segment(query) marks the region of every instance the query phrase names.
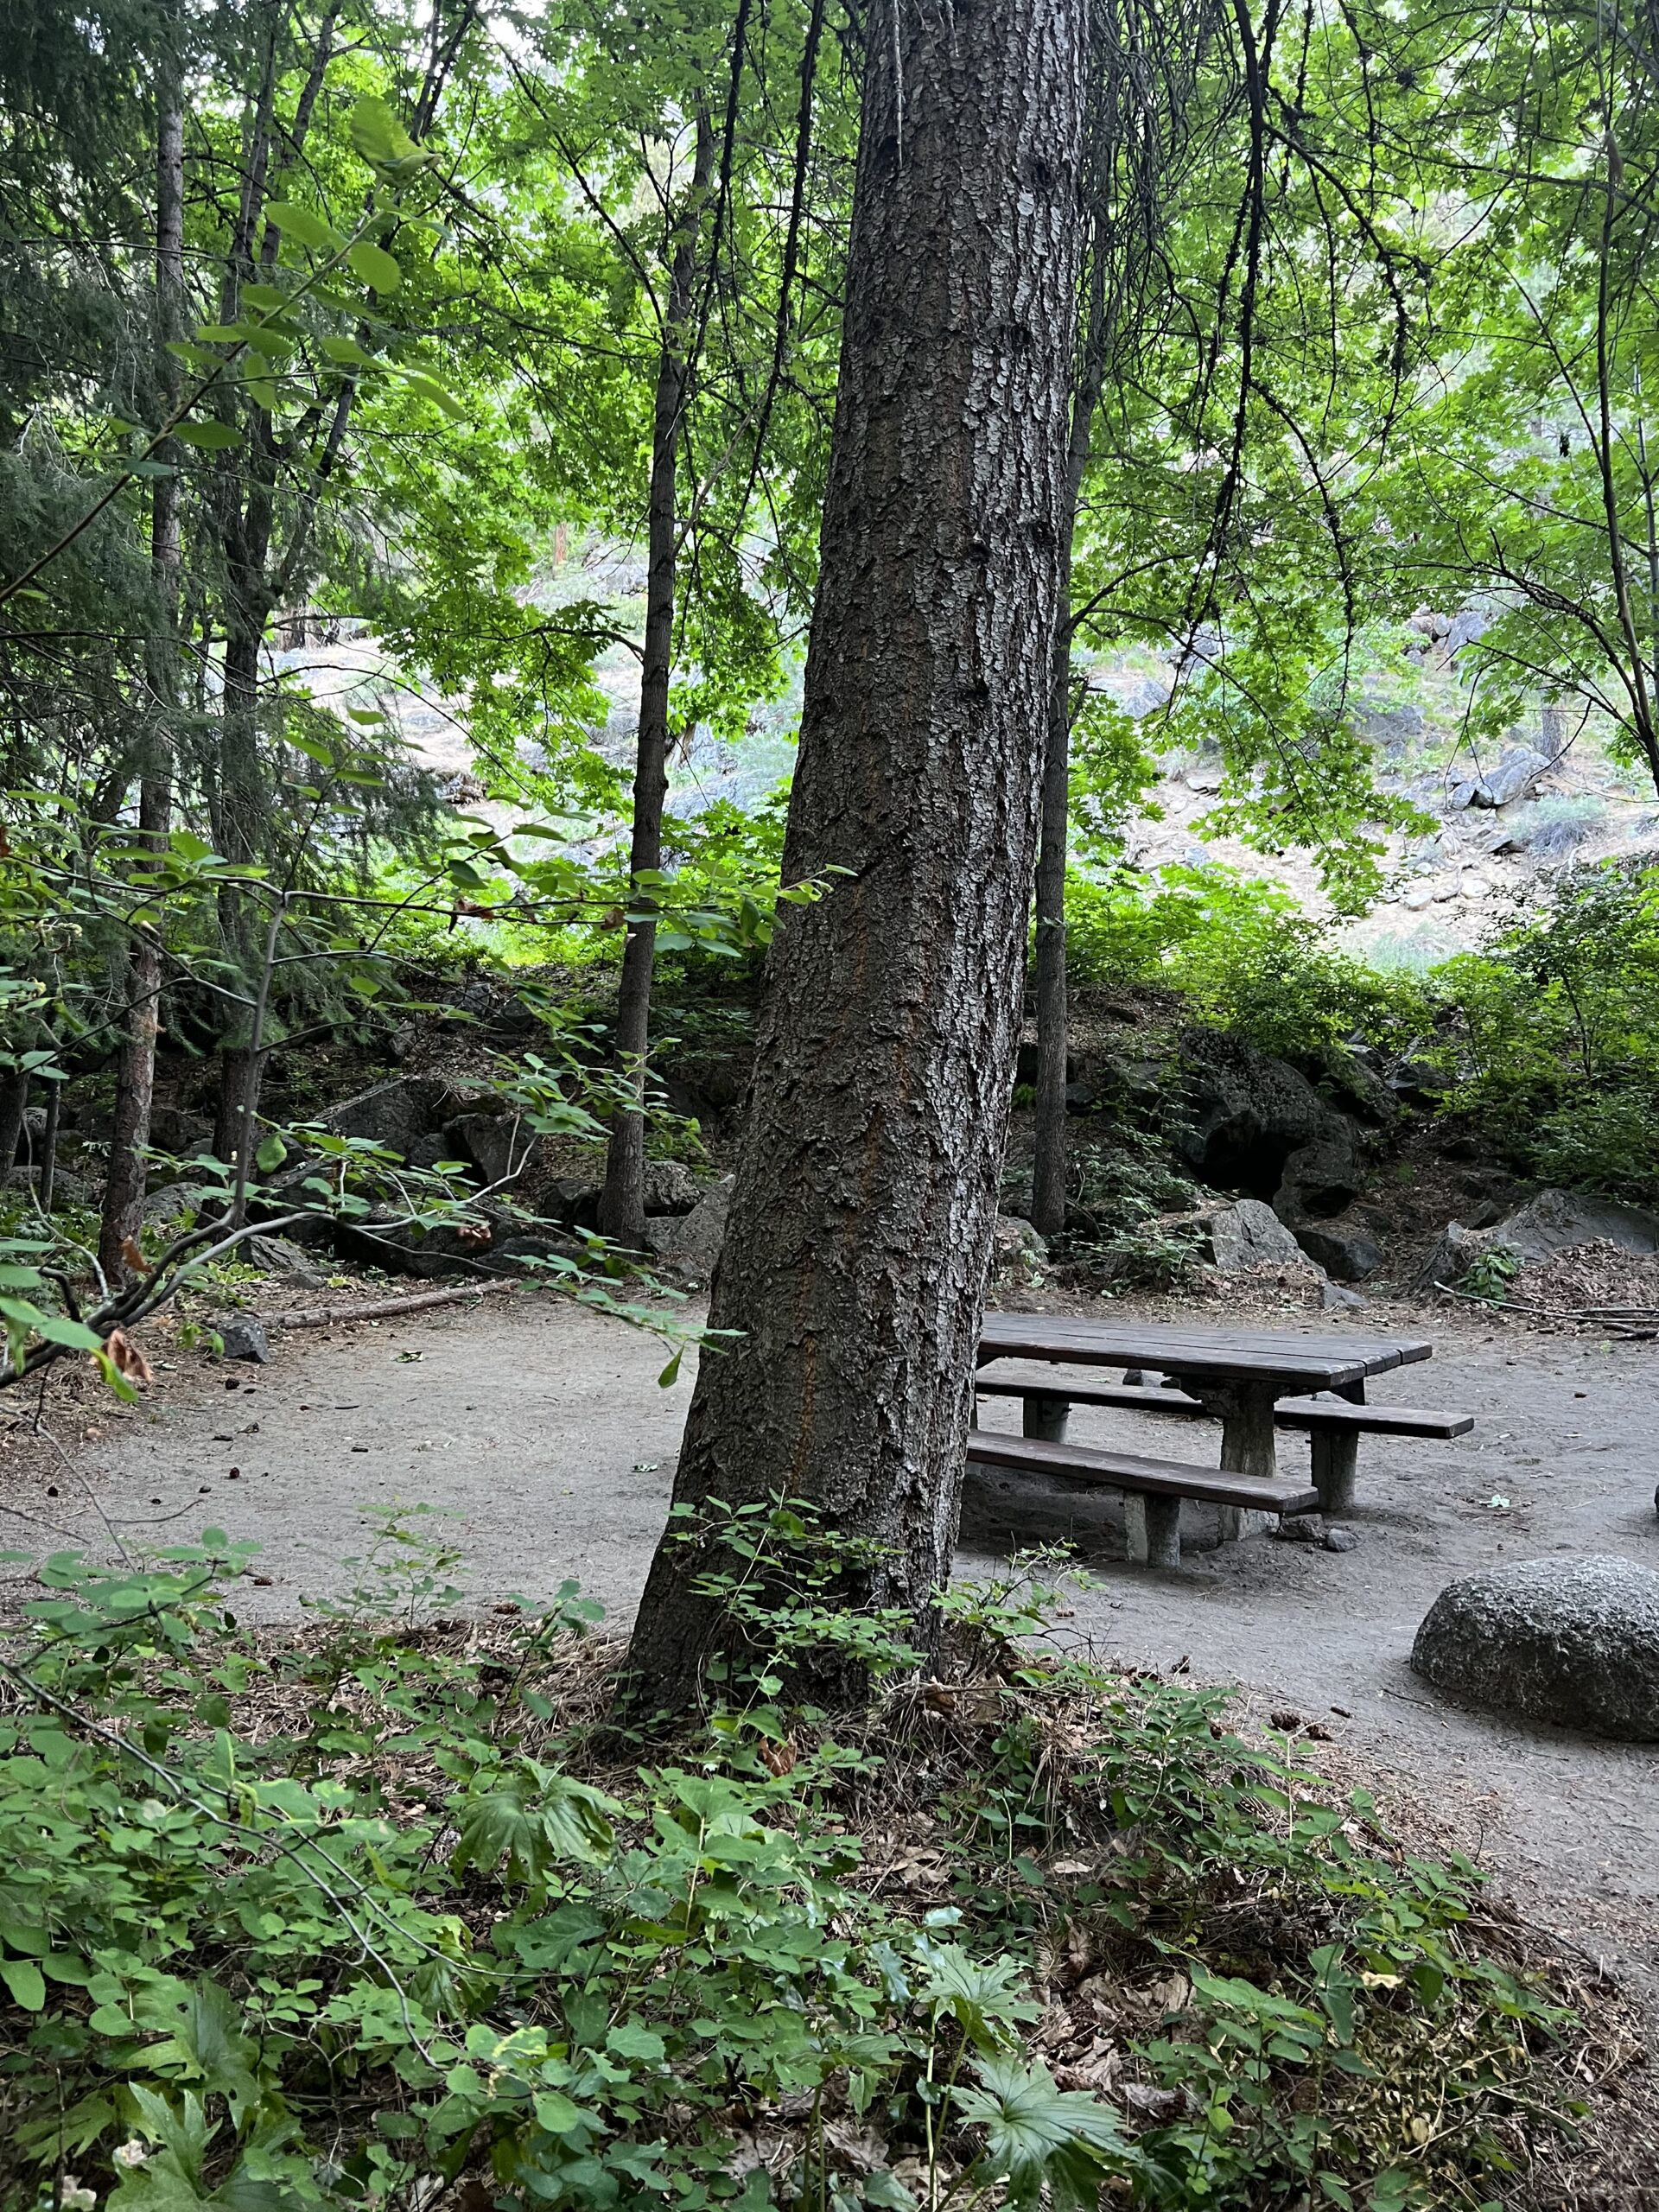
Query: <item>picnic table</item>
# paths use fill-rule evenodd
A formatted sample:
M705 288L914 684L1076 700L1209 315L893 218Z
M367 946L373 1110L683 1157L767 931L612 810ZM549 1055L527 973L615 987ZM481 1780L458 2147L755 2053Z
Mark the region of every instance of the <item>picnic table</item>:
M1432 1357L1432 1344L1421 1339L1325 1333L1202 1328L1061 1315L990 1313L984 1316L977 1356L979 1366L1009 1357L1067 1365L1152 1370L1176 1378L1185 1391L1222 1422L1221 1468L1269 1479L1277 1473L1275 1414L1281 1401L1325 1391L1363 1405L1368 1378ZM1063 1435L1066 1396L1058 1380L1052 1410L1039 1412L1027 1433Z
M1160 1565L1175 1565L1179 1558L1179 1503L1183 1497L1215 1503L1223 1541L1234 1540L1316 1504L1327 1512L1349 1510L1353 1503L1361 1433L1446 1438L1467 1432L1472 1417L1418 1408L1364 1404L1369 1378L1431 1357L1431 1344L1414 1338L1196 1327L1038 1314L992 1313L984 1318L978 1352L978 1394L1023 1400L1022 1435L974 1427L968 1458L979 1466L1125 1491L1131 1556ZM1065 1441L1068 1409L1075 1402L1191 1419L1210 1414L1223 1424L1219 1465L1211 1469ZM1312 1487L1280 1483L1275 1432L1281 1427L1307 1432L1312 1446ZM1123 1370L1125 1381L1114 1384L1054 1372L1061 1367ZM1160 1389L1144 1386L1148 1369L1165 1378ZM1033 1363L1022 1370L998 1364L1013 1359Z

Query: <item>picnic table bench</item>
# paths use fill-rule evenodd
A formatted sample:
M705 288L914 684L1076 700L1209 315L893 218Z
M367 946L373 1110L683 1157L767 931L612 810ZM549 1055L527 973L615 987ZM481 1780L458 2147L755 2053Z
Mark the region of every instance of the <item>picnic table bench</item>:
M1212 1330L1054 1315L991 1313L984 1318L978 1354L977 1392L1023 1401L1022 1435L976 1428L969 1440L969 1459L977 1465L1039 1472L1063 1482L1122 1489L1130 1501L1130 1551L1154 1564L1173 1564L1179 1557L1179 1509L1182 1496L1217 1503L1224 1541L1246 1533L1271 1514L1345 1510L1352 1503L1361 1433L1458 1436L1473 1426L1471 1416L1364 1403L1368 1378L1431 1357L1432 1346L1422 1340L1328 1333ZM1223 1431L1219 1468L1209 1469L1065 1442L1066 1414L1071 1402L1115 1406L1168 1416L1219 1418ZM1275 1433L1280 1427L1306 1431L1312 1439L1313 1487L1292 1487L1279 1480ZM1055 1374L1058 1366L1159 1371L1177 1387L1159 1389ZM1009 1370L991 1364L1012 1357L1046 1364Z
M1312 1473L1322 1511L1340 1513L1353 1505L1359 1438L1365 1433L1448 1440L1471 1432L1473 1416L1395 1405L1354 1404L1334 1397L1294 1396L1274 1403L1274 1429L1308 1433L1312 1441ZM1016 1398L1024 1402L1023 1431L1027 1437L1064 1442L1068 1407L1079 1404L1137 1411L1160 1417L1204 1418L1205 1404L1182 1389L1066 1380L1062 1396L1056 1378L1034 1370L1012 1371L999 1368L981 1372L976 1384L981 1396Z

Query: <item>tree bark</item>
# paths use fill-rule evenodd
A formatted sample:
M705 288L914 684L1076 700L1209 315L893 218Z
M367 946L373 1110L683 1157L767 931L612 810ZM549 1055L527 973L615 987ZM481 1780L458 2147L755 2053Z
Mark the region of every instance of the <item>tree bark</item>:
M24 1128L31 1078L28 1070L19 1067L0 1072L0 1182L3 1182L16 1166Z
M147 1179L145 1159L152 1108L162 970L160 938L147 923L134 931L126 977L124 1030L117 1065L115 1102L99 1242L99 1262L111 1284L125 1281L128 1272L123 1249L140 1233ZM170 828L172 734L170 722L178 703L177 620L181 567L180 480L175 473L155 479L151 514L151 580L156 607L146 656L152 710L148 753L141 772L139 825L141 843L162 848ZM156 385L161 405L171 403L176 376L167 346L181 327L183 296L183 120L178 59L164 46L157 70L156 160ZM181 451L171 440L157 456L176 470Z
M249 1045L223 1047L219 1058L219 1084L216 1101L213 1157L228 1165L240 1160L257 1106L261 1071L257 1057Z
M613 1073L632 1098L613 1115L598 1218L601 1234L635 1249L643 1241L646 1071L656 928L649 912L654 893L641 879L660 870L669 735L669 708L676 599L677 462L684 398L691 367L685 348L693 311L698 234L715 159L715 137L707 109L699 109L691 184L676 224L669 296L664 308L655 397L648 512L648 576L630 851L630 911L637 916L626 934L613 1044Z
M784 907L768 959L751 1104L709 1318L737 1338L702 1362L676 1483L677 1504L804 1497L834 1530L882 1547L846 1570L851 1604L902 1608L925 1647L935 1637L935 1593L950 1572L1017 1033L1058 590L1078 237L1084 0L959 0L948 10L890 0L871 9L838 399L784 880L828 879L818 903ZM695 1702L705 1656L722 1638L721 1602L694 1587L707 1560L666 1539L654 1561L634 1637L632 1700L647 1709ZM856 1689L827 1667L827 1688Z
M45 1213L51 1211L54 1198L62 1099L63 1083L60 1078L48 1085L39 1165L37 1192L39 1206Z

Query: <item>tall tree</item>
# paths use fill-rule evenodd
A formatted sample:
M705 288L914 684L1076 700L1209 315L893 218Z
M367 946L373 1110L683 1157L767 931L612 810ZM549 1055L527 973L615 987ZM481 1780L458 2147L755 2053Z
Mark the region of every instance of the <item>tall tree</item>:
M954 1548L975 1351L993 1232L1017 1028L1059 569L1063 464L1079 251L1084 0L888 0L869 11L841 373L797 771L784 858L785 880L828 879L821 901L785 912L770 953L750 1109L710 1321L736 1340L701 1366L675 1490L678 1505L805 1497L845 1532L881 1540L860 1595L906 1609L924 1637ZM634 1695L645 1705L689 1703L721 1624L719 1601L699 1593L698 1562L671 1536L657 1553L636 1635Z
M122 1280L142 1224L163 969L162 944L156 927L141 925L135 927L127 971L125 1024L118 1056L115 1099L99 1244L99 1262L111 1282ZM141 766L138 829L141 839L155 851L163 847L170 822L172 725L178 706L177 616L181 562L179 449L175 445L158 454L164 472L155 478L151 507L151 569L156 603L147 664L151 728ZM156 105L155 388L157 419L165 419L175 403L176 363L171 347L181 337L184 291L184 163L181 59L168 40L157 61Z
M612 1047L617 1077L634 1091L638 1104L620 1109L613 1117L599 1215L601 1231L625 1246L639 1248L644 1227L645 1101L656 931L651 904L662 864L680 520L677 502L683 406L696 342L697 249L714 167L716 140L705 103L698 108L690 177L671 230L670 266L653 405L647 525L647 584L629 868L631 912L619 983Z

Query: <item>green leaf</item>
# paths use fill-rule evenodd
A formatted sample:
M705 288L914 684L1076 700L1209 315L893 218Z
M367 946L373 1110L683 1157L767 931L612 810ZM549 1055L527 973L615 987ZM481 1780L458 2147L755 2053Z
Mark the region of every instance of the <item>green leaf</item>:
M661 2035L636 2023L624 2021L610 2030L607 2037L607 2049L619 2056L635 2059L652 2064L660 2063L665 2056L666 2046Z
M532 1760L522 1758L496 1787L467 1797L458 1814L459 1842L449 1863L457 1876L473 1866L487 1872L505 1859L509 1878L525 1883L542 1880L557 1862L570 1860L594 1864L608 1856L615 1840L609 1815L617 1809L613 1801L588 1786L549 1770Z
M454 419L462 421L468 419L467 408L429 372L415 368L408 368L399 371L405 384L411 391L439 406Z
M270 1173L280 1166L288 1156L288 1149L281 1136L272 1134L260 1145L255 1155L256 1164L261 1173Z
M242 433L231 425L211 418L202 420L186 422L177 425L172 434L186 444L202 449L220 450L240 446L243 442Z
M0 1962L0 1980L3 1980L15 2002L27 2012L40 2012L44 2008L46 1995L45 1981L39 1966L29 1960L7 1960Z
M327 252L337 251L343 242L340 233L311 209L295 202L270 202L266 210L268 219L281 231L308 247Z
M353 339L343 337L324 336L320 341L322 351L327 359L338 365L353 366L369 371L380 371L385 364Z
M1104 2171L1127 2170L1131 2159L1116 2118L1108 2108L1084 2092L1061 2091L1046 2066L999 2055L981 2058L976 2068L982 2088L956 2088L952 2101L963 2116L984 2129L985 2150L982 2164L988 2178L1007 2179L1010 2202L1020 2207L1035 2203L1046 2189L1054 2207L1095 2206Z
M377 96L366 95L357 100L348 124L348 131L353 148L364 160L378 168L393 170L426 160L385 99Z
M587 2116L569 2098L556 2091L544 2091L534 2094L532 2104L537 2122L547 2133L556 2135L568 2134L581 2126Z
M43 1311L26 1301L0 1296L0 1315L33 1331L49 1342L58 1343L70 1349L94 1351L101 1348L102 1340L93 1331L68 1317Z
M658 1386L665 1389L672 1386L678 1380L685 1347L680 1346L657 1377Z
M403 272L398 262L383 248L365 240L353 245L346 255L347 264L362 281L378 292L385 294L397 290L402 283Z

